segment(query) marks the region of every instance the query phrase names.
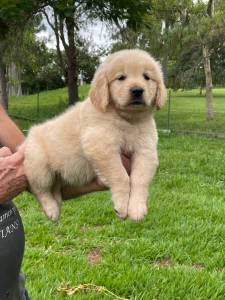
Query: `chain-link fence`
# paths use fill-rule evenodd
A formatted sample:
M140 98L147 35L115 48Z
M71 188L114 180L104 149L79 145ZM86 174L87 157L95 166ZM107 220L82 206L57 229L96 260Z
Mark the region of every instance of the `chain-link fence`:
M38 93L34 95L30 95L17 97L10 97L9 106L9 114L14 120L21 129L25 131L29 129L31 125L36 124L45 120L53 117L57 115L61 112L65 110L67 106L67 99L64 94L59 93L56 95L51 91L43 93Z
M196 134L209 136L216 137L220 137L225 138L225 89L221 88L214 88L213 103L214 116L212 120L207 120L206 115L206 101L204 93L200 95L200 91L196 90L172 92L174 91L168 91L168 100L166 106L160 111L155 115L157 123L158 129L162 131L179 133L184 134Z
M168 133L172 132L184 134L196 134L217 137L221 137L225 138L225 89L221 88L214 88L214 95L213 103L214 113L214 119L209 121L206 118L206 102L204 94L200 94L200 90L179 91L175 92L171 90L168 91L168 99L164 108L160 111L155 113L156 120L159 131L168 132ZM33 124L47 119L59 114L67 108L68 98L66 88L57 90L44 92L26 96L16 97L11 97L9 104L9 113L22 129L27 129ZM88 86L80 90L80 98L84 99L88 92Z

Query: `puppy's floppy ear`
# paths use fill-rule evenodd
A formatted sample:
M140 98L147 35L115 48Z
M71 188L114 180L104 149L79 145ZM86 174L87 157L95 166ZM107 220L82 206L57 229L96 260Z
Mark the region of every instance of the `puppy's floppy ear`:
M166 88L163 81L161 81L157 83L157 88L155 100L155 105L157 110L161 109L163 105L164 105L166 100L167 94Z
M90 88L89 96L94 106L98 109L104 112L105 112L107 107L109 103L109 90L108 81L104 69L99 69L95 74L94 78L92 82L91 89Z

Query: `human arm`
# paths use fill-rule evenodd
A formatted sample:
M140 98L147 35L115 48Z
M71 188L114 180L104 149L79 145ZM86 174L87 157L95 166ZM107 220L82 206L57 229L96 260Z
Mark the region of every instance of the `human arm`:
M85 186L78 187L74 186L67 185L63 186L62 190L62 196L63 200L67 200L78 197L82 195L87 194L93 192L102 191L107 189L107 187L102 184L98 179L96 179L94 180Z
M25 139L23 134L17 126L13 122L9 117L1 105L0 106L0 145L7 147L0 148L0 203L3 203L8 200L11 199L19 193L23 191L27 188L27 182L23 167L23 155L22 151L16 152L17 148Z
M18 146L23 143L23 142L25 138L23 134L19 128L16 125L9 117L2 106L0 104L0 144L9 148L10 148L11 152L16 152Z

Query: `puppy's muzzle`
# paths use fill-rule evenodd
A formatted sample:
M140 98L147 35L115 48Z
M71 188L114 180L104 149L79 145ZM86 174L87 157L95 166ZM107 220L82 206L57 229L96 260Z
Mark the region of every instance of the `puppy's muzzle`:
M141 105L145 104L143 100L143 97L144 89L140 87L133 87L131 88L130 89L131 99L129 103L129 105Z

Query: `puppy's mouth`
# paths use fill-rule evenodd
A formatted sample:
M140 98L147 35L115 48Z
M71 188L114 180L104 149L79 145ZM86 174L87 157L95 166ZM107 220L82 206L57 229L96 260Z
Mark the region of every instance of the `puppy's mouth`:
M145 105L144 97L143 96L145 91L142 87L138 86L134 86L129 89L130 94L130 98L129 105L132 106L141 106Z
M128 104L130 106L136 106L134 107L139 106L145 106L146 104L142 97L135 97L131 99Z

